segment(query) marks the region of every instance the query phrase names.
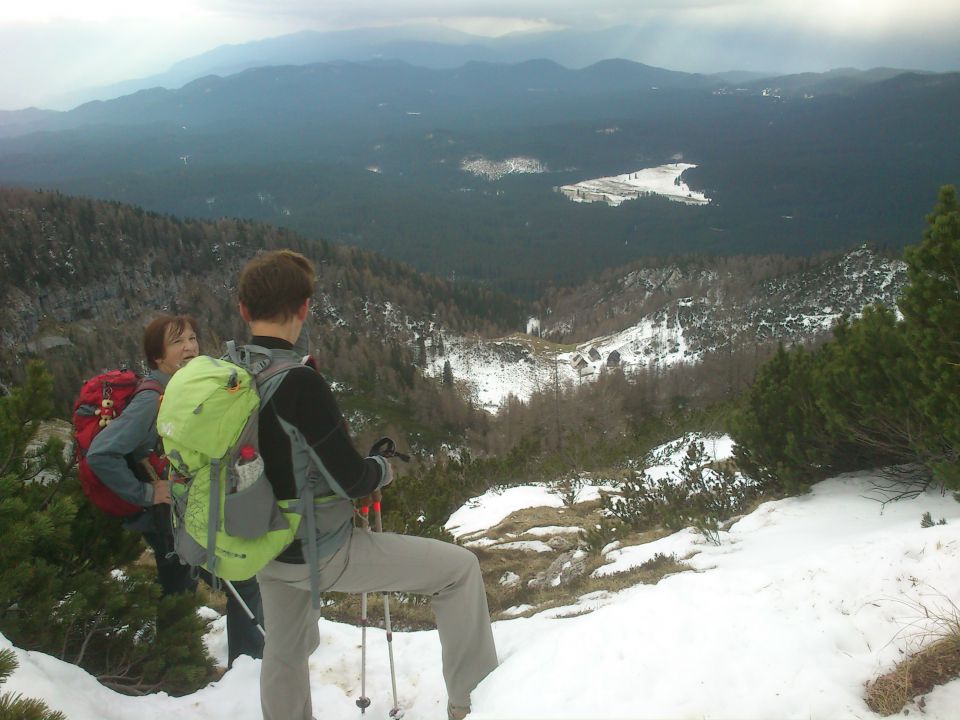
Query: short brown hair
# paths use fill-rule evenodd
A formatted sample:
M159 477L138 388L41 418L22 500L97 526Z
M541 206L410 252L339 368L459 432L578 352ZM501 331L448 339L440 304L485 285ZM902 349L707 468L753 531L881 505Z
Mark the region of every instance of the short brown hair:
M285 321L297 312L304 301L313 296L315 272L313 264L302 254L289 250L276 250L259 255L248 262L241 272L238 287L239 300L246 308L252 320L262 320Z
M188 326L196 333L199 340L199 328L194 318L189 315L175 315L163 314L154 318L145 328L143 336L143 351L148 366L153 369L157 369L157 360L163 358L166 350L166 342L168 333L175 338L182 334Z

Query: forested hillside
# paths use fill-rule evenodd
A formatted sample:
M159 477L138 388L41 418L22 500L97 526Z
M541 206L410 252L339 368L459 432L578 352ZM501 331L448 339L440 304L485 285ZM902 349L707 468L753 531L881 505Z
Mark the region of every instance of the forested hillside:
M844 254L828 253L805 257L770 255L721 257L691 256L671 260L650 258L605 272L576 287L553 288L534 306L541 319L540 334L563 343L579 343L628 328L671 307L677 308L677 321L685 326L685 342L694 349L717 349L778 339L791 342L808 340L816 330L827 331L832 321L841 314L860 314L863 303L879 303L892 308L906 280L906 267L896 253L863 247Z
M262 248L290 247L306 253L317 266L320 290L311 321L312 348L331 378L347 386L347 406L376 407L379 416L419 419L424 428L449 426L461 432L469 422L470 410L453 395L441 398L435 383L423 380L414 370L418 341L436 325L471 333L502 334L518 327L523 317L517 302L473 284L455 284L418 273L405 264L363 251L307 239L276 227L230 219L211 222L183 221L120 204L17 189L0 189L0 378L7 385L22 380L25 360L39 356L53 369L57 412L65 414L82 378L109 366L141 366L140 335L148 318L160 311L191 313L200 320L204 350L218 353L223 339L246 335L235 308L234 285L240 266Z

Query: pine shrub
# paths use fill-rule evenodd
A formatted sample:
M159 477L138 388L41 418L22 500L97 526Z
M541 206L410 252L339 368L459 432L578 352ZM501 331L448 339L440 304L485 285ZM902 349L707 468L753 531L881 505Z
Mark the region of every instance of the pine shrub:
M32 445L41 421L50 414L51 377L39 363L28 367L26 383L0 400L0 541L0 632L20 648L37 650L82 667L106 685L124 692L137 694L160 689L177 694L195 691L212 676L212 663L202 643L206 625L197 614L198 600L191 594L162 599L154 572L134 565L144 548L138 536L123 529L119 519L108 517L93 508L83 496L73 468L63 459L63 443L54 439L38 446Z
M909 281L898 303L904 316L910 344L917 358L919 391L915 401L929 423L921 442L926 454L924 460L936 479L953 490L960 490L960 207L954 186L946 186L940 189L937 205L929 216L923 243L905 250Z
M733 433L738 445L738 465L773 492L797 493L824 477L846 471L915 464L926 468L931 478L952 489L960 489L960 212L954 187L944 187L921 244L905 251L910 281L899 300L903 321L884 308L868 308L859 319L842 320L834 330L834 338L812 353L799 346L788 351L782 348L761 368L733 418Z
M591 555L599 555L605 547L623 535L623 526L620 522L602 517L598 523L579 532L580 545Z
M757 494L756 486L737 474L725 463L712 467L702 442L691 443L678 471L655 481L648 480L644 475L630 475L619 486L620 495L602 494L602 504L605 514L615 518L635 531L640 532L659 527L673 531L693 526L710 539L716 540L720 523L744 510Z

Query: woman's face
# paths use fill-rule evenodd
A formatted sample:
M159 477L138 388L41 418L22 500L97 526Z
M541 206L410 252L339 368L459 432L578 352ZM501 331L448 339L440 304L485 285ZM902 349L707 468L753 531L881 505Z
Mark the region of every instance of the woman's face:
M164 347L164 356L157 361L157 369L171 376L190 360L199 354L199 347L196 333L189 323L185 325L182 333L177 335L175 325L171 323L167 328Z

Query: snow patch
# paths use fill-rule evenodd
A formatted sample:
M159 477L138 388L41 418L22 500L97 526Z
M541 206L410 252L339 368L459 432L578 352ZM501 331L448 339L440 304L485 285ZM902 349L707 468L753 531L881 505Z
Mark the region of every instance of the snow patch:
M559 188L560 192L574 202L604 202L611 206L618 206L625 201L653 195L660 195L672 201L690 205L706 205L712 201L703 193L691 190L681 179L683 172L698 166L690 163L673 163L614 176L582 181L572 185L564 185Z

